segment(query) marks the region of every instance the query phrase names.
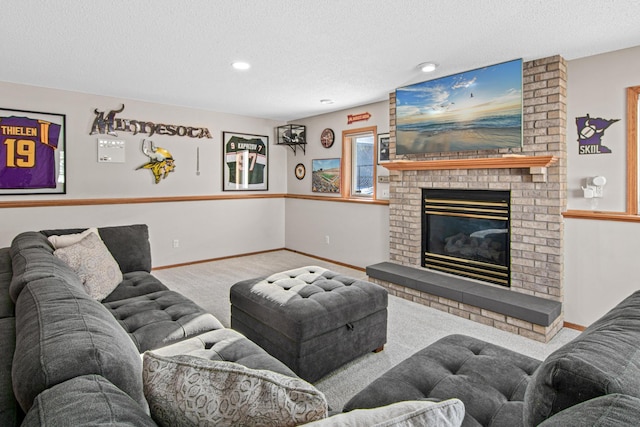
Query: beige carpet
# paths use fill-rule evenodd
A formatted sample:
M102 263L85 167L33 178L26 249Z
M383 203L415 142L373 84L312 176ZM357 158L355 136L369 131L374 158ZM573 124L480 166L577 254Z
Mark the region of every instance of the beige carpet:
M464 319L399 298L390 296L388 311L388 341L383 352L364 355L315 383L316 387L324 392L331 407L338 410L355 394L380 375L417 351L445 336L456 333L470 335L542 360L553 351L578 335L578 331L564 328L550 343L545 344L537 342ZM216 316L225 326L230 327L229 287L235 283L242 280L269 275L273 273L303 266L315 265L358 278L367 278L364 272L288 251L278 251L153 271L155 275L170 288L182 293Z

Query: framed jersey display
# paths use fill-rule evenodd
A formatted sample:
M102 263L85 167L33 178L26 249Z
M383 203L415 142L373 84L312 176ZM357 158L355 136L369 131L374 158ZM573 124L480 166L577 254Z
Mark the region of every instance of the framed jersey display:
M65 115L41 112L7 109L0 109L0 195L27 194L65 194L66 190L65 181Z
M268 190L268 136L247 134L228 132L223 132L223 191L232 191L263 190Z

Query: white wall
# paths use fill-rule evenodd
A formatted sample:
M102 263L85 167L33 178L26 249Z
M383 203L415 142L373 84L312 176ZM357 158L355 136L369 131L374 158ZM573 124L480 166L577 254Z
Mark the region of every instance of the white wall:
M239 195L244 193L222 191L222 131L228 131L270 136L268 193L286 193L286 178L282 172L286 165L286 153L282 147L273 147L273 130L279 123L267 120L158 104L41 88L0 82L0 97L5 108L66 114L67 195L0 195L0 202L10 201L164 197L181 196ZM146 223L150 226L154 266L166 265L284 247L284 200L280 198L264 199L222 200L195 202L28 208L0 208L0 247L8 246L15 235L23 231L49 228L99 226L134 223ZM89 135L95 108L105 111L118 108L123 102L126 109L116 117L179 125L208 127L213 139L195 139L184 137L155 135L150 138L158 146L168 149L175 159L176 170L156 185L149 170L135 170L149 159L141 152L140 145L145 135L120 132L118 138L126 141L126 163L97 163L97 135ZM196 175L196 147L200 148L200 176ZM180 239L180 247L173 249L171 243L173 239Z
M568 61L567 116L568 176L568 210L580 210L625 211L626 202L626 87L640 85L640 46L576 60ZM571 219L565 219L565 321L587 326L632 292L640 288L636 266L637 243L640 239L640 223ZM607 128L602 142L613 151L609 154L579 155L575 119L588 113L592 117L621 120ZM608 181L604 189L604 197L594 205L583 199L580 188L584 183L584 178L603 174Z
M292 199L286 199L286 218L285 231L287 248L309 254L363 268L369 265L389 260L389 211L388 206ZM329 243L325 242L328 235Z
M389 213L387 205L376 205L344 202L297 199L286 199L286 220L285 231L287 248L360 267L387 260L389 256ZM311 185L311 159L342 158L342 143L341 136L343 131L373 126L377 126L377 133L389 133L389 103L385 101L356 108L294 121L293 123L305 125L308 142L306 154L289 152L286 174L289 194L323 196L332 197L332 195L312 192ZM335 132L336 140L331 148L324 148L320 143L320 134L324 128L330 128ZM370 120L348 124L348 114L371 113ZM307 172L304 180L298 180L293 173L297 163L304 163ZM383 189L388 189L388 184L377 183L378 198L382 198ZM377 175L388 175L388 171L382 167L377 166ZM329 235L329 245L325 242Z

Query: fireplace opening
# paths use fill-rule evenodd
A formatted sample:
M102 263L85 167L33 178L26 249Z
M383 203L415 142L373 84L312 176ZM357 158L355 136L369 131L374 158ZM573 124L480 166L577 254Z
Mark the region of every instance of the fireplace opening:
M422 266L427 268L509 287L510 283L510 191L479 190L423 189L422 240L423 257Z

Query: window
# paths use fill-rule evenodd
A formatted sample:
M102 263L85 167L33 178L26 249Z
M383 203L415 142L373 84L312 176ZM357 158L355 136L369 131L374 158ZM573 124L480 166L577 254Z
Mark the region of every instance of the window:
M344 131L343 134L343 163L342 167L343 173L343 196L349 198L375 198L375 181L376 173L375 158L376 148L375 144L376 136L376 127L371 127Z

